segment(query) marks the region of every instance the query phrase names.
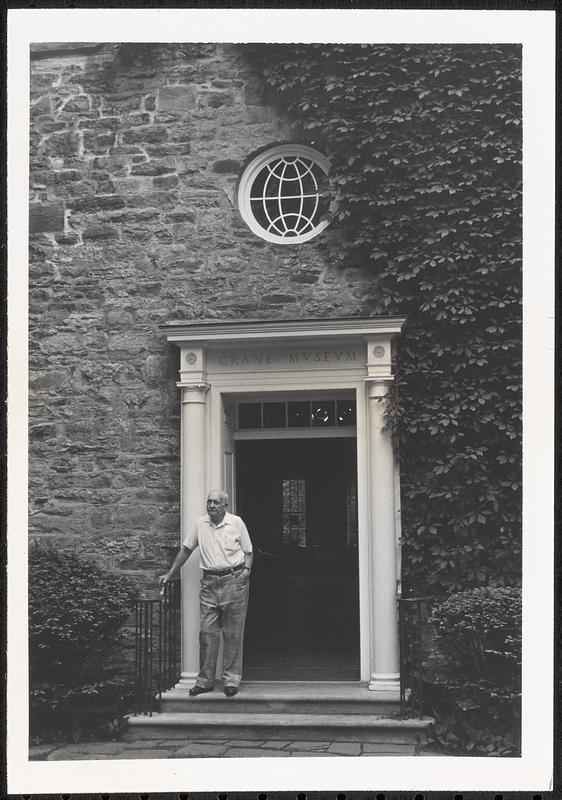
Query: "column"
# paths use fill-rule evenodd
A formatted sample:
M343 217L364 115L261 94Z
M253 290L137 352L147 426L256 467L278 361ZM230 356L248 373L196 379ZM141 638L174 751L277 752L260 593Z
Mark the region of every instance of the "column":
M181 536L182 542L195 520L205 512L206 488L205 405L209 386L205 383L179 383L182 393L181 432ZM181 576L182 618L182 663L181 682L193 682L199 670L199 600L200 578L199 559L196 553L183 567Z
M395 516L394 490L395 476L394 455L390 432L383 431L387 389L393 377L387 376L368 380L369 417L370 479L370 527L371 533L370 550L371 598L371 670L369 690L399 691L399 642L397 602Z

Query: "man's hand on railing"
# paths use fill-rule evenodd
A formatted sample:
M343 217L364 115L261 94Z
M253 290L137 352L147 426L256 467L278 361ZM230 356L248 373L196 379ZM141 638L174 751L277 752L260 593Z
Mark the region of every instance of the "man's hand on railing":
M169 579L167 574L165 574L158 577L158 583L160 590L160 595L163 596L165 591L166 584L169 583Z
M182 545L179 550L172 565L166 574L160 576L158 580L161 597L164 593L166 584L176 577L185 563L188 559L192 552L191 550L184 545Z

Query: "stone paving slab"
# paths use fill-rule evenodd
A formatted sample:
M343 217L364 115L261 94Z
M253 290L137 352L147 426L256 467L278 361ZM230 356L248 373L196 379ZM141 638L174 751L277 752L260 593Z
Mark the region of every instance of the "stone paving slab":
M206 739L189 740L183 739L164 739L128 741L66 743L48 743L29 747L29 760L61 761L121 759L211 758L224 757L232 758L255 757L376 756L441 756L446 754L426 749L418 752L413 744L354 742L267 740L226 740Z
M211 744L191 743L175 751L174 758L203 757L217 757L222 756L227 748L226 745L216 741L215 744Z
M264 744L264 740L237 739L235 740L225 740L224 743L229 747L248 747L250 748L255 747L259 747ZM222 740L214 740L215 743Z
M167 748L176 750L190 744L222 744L222 742L215 740L211 741L203 740L190 740L184 737L183 741L175 739L158 740L154 744L145 742L145 740L140 740L126 744L128 748L136 748L149 749L152 747L159 749Z
M113 742L89 742L66 744L61 747L67 752L89 754L108 754L110 755L118 753L126 749L127 745L125 742L119 741L115 741Z
M361 746L359 743L351 742L350 743L344 742L334 742L329 745L327 752L336 755L357 756L361 754Z
M398 754L396 753L414 755L416 750L416 746L412 744L406 744L398 745L386 743L363 743L362 748L363 754Z
M275 750L256 747L257 748L244 748L238 747L236 748L231 748L224 753L224 757L288 757L292 754L285 750Z
M45 744L30 746L29 751L29 761L41 760L45 760L49 754L60 746L58 743L49 743Z
M66 751L63 747L49 754L46 759L48 761L67 761L90 760L99 760L111 758L116 758L121 756L95 753L88 754Z
M315 751L324 750L330 745L329 741L295 741L288 744L288 750Z
M121 743L125 749L147 749L167 747L177 748L182 744L176 740L138 740L133 742L129 742L121 740Z
M406 749L400 750L374 750L369 753L361 753L362 758L367 758L370 756L376 757L387 756L416 756L416 752L413 748L410 750Z
M131 760L134 759L156 759L171 758L174 754L174 750L155 749L147 750L136 749L125 751L115 756L114 758Z
M272 741L267 741L263 743L263 747L271 749L282 749L286 748L286 746L292 743L289 741L284 741L270 740Z

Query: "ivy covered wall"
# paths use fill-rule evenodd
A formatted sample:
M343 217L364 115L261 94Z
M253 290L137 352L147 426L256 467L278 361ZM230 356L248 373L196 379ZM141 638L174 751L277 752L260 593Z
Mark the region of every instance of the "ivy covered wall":
M399 341L390 420L400 447L402 475L402 521L406 585L433 595L471 586L513 584L520 578L521 436L521 49L515 45L343 45L247 46L247 57L261 69L265 96L299 123L302 139L315 142L331 159L334 221L342 233L331 249L332 258L342 267L360 265L370 271L374 298L371 313L407 314L407 324Z

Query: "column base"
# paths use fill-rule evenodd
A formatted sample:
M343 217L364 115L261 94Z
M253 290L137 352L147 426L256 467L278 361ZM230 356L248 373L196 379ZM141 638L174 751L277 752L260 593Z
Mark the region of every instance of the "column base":
M198 673L194 672L181 672L179 681L178 686L187 684L191 685L195 683Z
M371 676L368 687L369 691L392 692L400 692L400 673L373 673Z

